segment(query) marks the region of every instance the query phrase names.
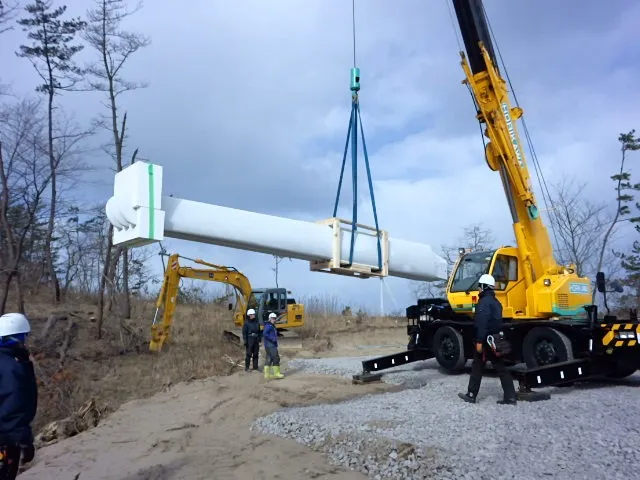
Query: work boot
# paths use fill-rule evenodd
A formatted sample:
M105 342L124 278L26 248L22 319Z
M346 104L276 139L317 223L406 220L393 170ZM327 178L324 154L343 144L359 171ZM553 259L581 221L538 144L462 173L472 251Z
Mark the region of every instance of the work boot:
M476 403L476 398L473 394L469 393L463 394L464 393L459 393L458 396L463 400L468 403Z
M505 405L516 405L517 403L517 399L513 398L509 399L498 400L496 403L498 404Z
M270 379L271 377L271 369L270 367L265 365L264 368L264 378L266 379Z
M272 378L281 379L285 376L280 373L280 368L279 366L276 366L272 367Z

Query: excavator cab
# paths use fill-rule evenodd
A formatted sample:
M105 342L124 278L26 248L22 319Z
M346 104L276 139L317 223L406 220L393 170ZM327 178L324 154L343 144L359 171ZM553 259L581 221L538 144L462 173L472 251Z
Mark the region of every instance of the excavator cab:
M287 290L284 288L267 288L265 289L256 289L252 290L252 296L255 300L255 306L253 307L256 311L257 317L262 326L267 321L270 313L275 313L277 316L276 321L276 325L287 322Z

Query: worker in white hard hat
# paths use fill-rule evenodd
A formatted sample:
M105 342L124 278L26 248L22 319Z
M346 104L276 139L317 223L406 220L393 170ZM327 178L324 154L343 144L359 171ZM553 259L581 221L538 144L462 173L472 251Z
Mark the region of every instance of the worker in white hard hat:
M259 348L262 334L261 333L260 325L256 318L256 311L252 308L247 311L247 315L243 325L242 332L246 354L245 359L245 371L249 371L251 360L253 358L253 370L259 370L258 364Z
M477 397L481 383L484 367L488 359L500 377L504 397L496 403L503 404L515 405L517 401L513 380L504 363L499 352L495 350L494 336L499 337L503 326L502 305L495 296L495 278L489 274L482 274L478 280L479 290L479 298L475 310L474 322L475 330L475 349L472 370L466 394L459 393L459 397L468 403L476 403Z
M280 371L280 357L278 351L278 334L275 325L277 316L273 312L269 314L268 319L264 326L263 336L266 355L266 359L264 369L264 377L267 379L274 378L279 379L284 378Z
M20 313L8 313L0 316L0 479L16 479L20 462L27 463L33 460L35 452L31 424L36 414L37 406L37 387L33 364L30 359L29 351L26 347L27 338L31 330L30 324L26 316Z

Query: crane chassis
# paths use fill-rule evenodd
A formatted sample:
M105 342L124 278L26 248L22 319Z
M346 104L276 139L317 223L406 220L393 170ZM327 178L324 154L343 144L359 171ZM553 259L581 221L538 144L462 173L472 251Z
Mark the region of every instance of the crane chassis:
M446 285L446 298L422 299L406 309L408 344L405 351L364 361L362 373L353 377L354 382L361 383L379 379L383 370L418 361L434 359L446 373L460 373L473 355L475 340L473 317L478 298L477 281L483 273L492 274L496 281L495 292L503 307L504 333L513 350L503 358L519 383L518 397L522 400L546 399L550 395L532 391L536 387L569 385L576 381L602 377L621 379L630 375L640 368L640 326L635 309L630 310L627 320L611 315L606 300L606 283L603 271L596 274L596 288L603 295L606 314L599 318L597 305L592 304L591 280L578 274L575 265L558 265L555 260L551 240L540 215L516 124L524 112L519 106L511 107L506 82L499 71L489 24L481 0L452 0L466 52L460 52L462 69L476 109L476 117L489 141L485 146L485 159L490 170L499 174L513 222L516 246L504 246L492 251L468 252L462 249Z

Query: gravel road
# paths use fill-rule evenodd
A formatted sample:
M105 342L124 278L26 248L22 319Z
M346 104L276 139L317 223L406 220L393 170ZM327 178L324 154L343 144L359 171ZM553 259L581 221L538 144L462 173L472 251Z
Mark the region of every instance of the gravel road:
M574 387L546 389L553 395L549 401L531 403L521 402L516 407L496 405L502 394L498 378L484 377L477 405L465 404L456 395L466 389L468 375L445 375L439 372L434 360L390 369L382 379L387 382L408 387L404 391L367 396L339 404L284 409L255 421L252 428L296 441L327 453L333 462L363 472L376 479L505 479L532 480L546 477L555 479L638 478L636 465L640 462L640 403L638 399L640 375L636 374L621 385L590 384ZM296 369L312 373L338 375L348 377L360 371L363 357L353 358L296 359L290 361L287 370L293 375Z

